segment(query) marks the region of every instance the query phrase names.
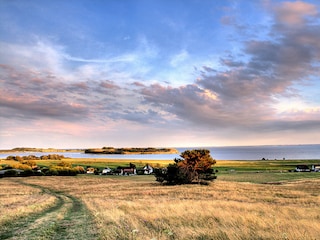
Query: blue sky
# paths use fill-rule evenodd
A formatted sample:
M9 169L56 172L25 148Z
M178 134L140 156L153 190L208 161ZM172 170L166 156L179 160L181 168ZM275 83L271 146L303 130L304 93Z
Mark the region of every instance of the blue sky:
M42 147L75 148L113 146L151 146L158 147L290 144L320 143L320 82L319 78L320 52L320 5L319 1L233 0L228 1L198 0L126 0L90 1L86 0L68 1L48 1L44 0L14 1L0 0L0 148L27 147Z

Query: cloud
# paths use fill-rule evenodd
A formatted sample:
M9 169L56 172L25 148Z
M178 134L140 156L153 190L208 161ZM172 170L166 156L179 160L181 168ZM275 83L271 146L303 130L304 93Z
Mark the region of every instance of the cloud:
M54 45L42 41L38 41L33 44L29 44L25 45L2 42L0 43L1 47L0 50L1 54L0 57L0 61L8 65L15 66L15 68L29 68L35 70L41 70L45 69L47 72L64 73L64 72L60 70L64 70L63 63L63 51L64 51L62 46Z
M78 62L87 63L100 63L98 64L107 63L126 62L133 62L137 60L137 56L133 54L127 54L120 56L115 57L111 57L104 59L88 59L77 57L71 56L67 54L65 54L64 57L66 60Z
M136 81L134 76L137 72L123 71L124 65L114 65L121 56L115 58L108 61L88 61L79 58L76 65L65 58L66 54L64 48L48 43L48 47L43 43L38 43L32 47L12 44L7 45L11 47L1 49L1 58L6 64L0 65L1 88L0 107L3 113L2 118L21 119L28 119L34 121L41 118L71 122L92 121L98 125L122 119L127 121L145 124L163 123L165 116L146 107L141 102L141 98L134 89L135 84L143 84ZM13 59L20 59L16 63ZM22 57L19 58L22 49ZM130 83L131 78L134 84ZM51 57L50 61L46 61Z
M247 131L263 131L294 130L301 131L304 126L306 130L319 128L319 111L308 111L302 110L295 114L283 111L280 116L276 106L282 98L299 98L299 86L309 81L311 85L310 77L319 74L318 67L320 51L320 34L316 29L320 27L319 23L314 17L318 13L315 6L301 2L285 3L274 8L274 25L270 29L269 39L249 39L243 42L243 53L237 57L230 55L220 58L221 69L213 69L209 66L204 66L197 81L192 84L176 87L165 87L157 84L141 87L141 93L146 101L173 114L178 119L183 119L198 125L202 125L216 129L226 127L241 129ZM284 23L291 25L285 28L277 26Z
M22 124L26 135L38 131L35 135L42 138L47 134L60 140L64 138L81 143L78 137L80 132L85 132L93 145L106 139L115 139L124 144L135 143L137 135L142 136L151 143L152 139L189 144L191 138L200 143L198 136L206 142L221 138L226 144L232 137L242 141L243 136L254 140L260 134L271 137L271 132L278 132L294 134L306 131L309 136L315 136L320 126L320 114L318 102L311 104L302 96L302 86L312 87L319 75L320 46L319 17L318 9L313 4L297 1L295 2L282 2L269 9L268 23L272 22L271 26L261 28L262 24L254 25L238 24L236 18L232 15L221 18L221 23L237 29L233 34L232 39L237 41L232 49L228 49L222 56L213 55L212 50L204 41L183 41L180 47L176 41L167 51L160 48L173 40L162 45L157 41L142 34L136 40L133 34L132 43L137 40L135 47L129 51L118 49L111 52L85 55L75 55L70 53L70 48L39 37L34 41L23 43L0 43L0 96L1 125L6 129L4 136L11 137L12 144L17 135L13 134ZM40 129L46 125L52 127L42 133ZM300 102L299 106L292 102ZM260 28L262 33L255 31Z
M306 23L310 17L317 17L319 13L315 5L301 1L297 1L293 2L283 2L279 4L274 8L275 18L276 22L281 24L285 24L293 26L301 26L305 24L307 24Z
M14 97L6 96L5 93L1 92L0 103L1 108L3 109L3 113L2 117L8 117L6 118L16 117L34 119L45 117L59 119L72 120L76 120L86 116L86 108L80 104L68 103L53 101L41 99L27 99L24 97Z
M140 110L126 110L122 112L113 114L113 119L125 120L128 121L138 123L139 125L150 124L156 123L157 124L161 123L163 118L159 112L158 112L150 109L146 111Z
M67 86L68 85L58 81L52 81L53 77L45 73L30 71L26 70L24 71L15 69L15 68L2 65L1 78L0 105L3 111L2 117L12 118L16 117L34 119L41 117L55 118L60 119L77 119L81 116L86 116L87 110L83 104L75 102L74 96L78 94L74 89L82 89L83 92L84 85L80 84ZM66 95L67 91L72 97ZM75 93L75 95L70 94L70 92Z
M182 50L181 52L175 55L173 55L170 61L170 65L174 67L176 67L187 59L189 56L188 52L186 50Z

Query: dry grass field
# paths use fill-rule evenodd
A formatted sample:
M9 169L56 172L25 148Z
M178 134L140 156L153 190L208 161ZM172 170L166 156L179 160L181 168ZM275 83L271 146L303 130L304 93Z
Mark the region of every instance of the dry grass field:
M245 182L227 181L218 179L208 186L198 185L163 186L154 181L154 176L131 176L133 177L80 175L75 177L40 177L18 178L4 178L0 180L1 193L0 198L1 215L0 220L0 239L111 239L199 239L281 239L320 239L320 176L310 179L290 181L279 184L261 184Z

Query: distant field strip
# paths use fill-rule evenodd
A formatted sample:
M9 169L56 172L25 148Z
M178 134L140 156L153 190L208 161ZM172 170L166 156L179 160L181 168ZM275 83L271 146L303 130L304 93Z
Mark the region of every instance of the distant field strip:
M35 184L26 183L20 179L6 179L7 183L14 185L21 184L28 188L32 188L40 190L40 194L34 195L30 194L24 199L31 198L36 198L41 205L41 199L38 197L43 194L54 199L49 206L45 205L41 208L34 211L25 216L23 213L20 217L18 212L7 219L1 224L0 235L0 239L16 239L14 240L38 239L93 239L97 238L91 216L83 203L73 196ZM12 203L17 205L23 205L25 208L31 207L24 202ZM7 205L10 205L8 201L7 199ZM12 211L16 211L13 208Z

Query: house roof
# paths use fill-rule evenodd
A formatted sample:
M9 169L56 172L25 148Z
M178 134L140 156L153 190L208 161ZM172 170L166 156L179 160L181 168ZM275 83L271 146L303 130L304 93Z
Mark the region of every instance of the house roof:
M297 165L296 168L303 169L308 169L310 168L306 165Z

